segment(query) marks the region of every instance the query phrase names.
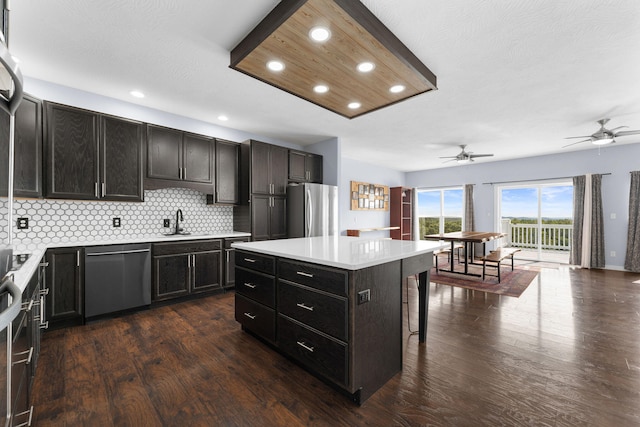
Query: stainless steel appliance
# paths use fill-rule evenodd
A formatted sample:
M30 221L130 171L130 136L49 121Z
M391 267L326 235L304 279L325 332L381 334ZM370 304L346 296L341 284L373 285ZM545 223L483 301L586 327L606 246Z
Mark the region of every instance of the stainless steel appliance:
M334 186L310 183L290 184L287 189L287 229L289 238L334 235L338 234L338 188Z
M147 305L151 304L151 249L150 244L128 244L91 247L85 248L85 313L86 319L92 317Z

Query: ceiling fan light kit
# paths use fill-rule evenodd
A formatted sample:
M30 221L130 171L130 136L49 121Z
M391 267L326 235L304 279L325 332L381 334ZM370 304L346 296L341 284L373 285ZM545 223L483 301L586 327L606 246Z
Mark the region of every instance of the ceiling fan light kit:
M370 11L358 0L283 0L231 51L229 67L350 119L402 101L417 95L437 89L435 75ZM270 71L266 64L273 61L279 61L284 66L277 72ZM320 84L329 89L323 92L313 91ZM360 104L356 109L352 107L356 101Z

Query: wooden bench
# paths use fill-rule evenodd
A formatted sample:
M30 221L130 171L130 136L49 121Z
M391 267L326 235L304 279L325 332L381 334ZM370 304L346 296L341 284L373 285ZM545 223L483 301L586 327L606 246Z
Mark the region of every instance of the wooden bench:
M511 247L507 248L499 248L482 257L481 259L483 263L483 271L482 276L485 281L487 263L496 263L489 265L497 268L497 275L499 284L501 279L500 272L500 265L502 260L509 258L511 259L511 269L513 272L514 266L514 254L522 249Z
M452 256L451 251L451 247L447 247L433 252L434 254L436 271L439 271L438 260L438 255L446 253L447 255L447 261L449 264L451 260L450 257ZM465 246L459 243L455 243L457 244L454 244L454 249L456 253L458 259L458 263L460 263L460 259L461 251L464 247Z

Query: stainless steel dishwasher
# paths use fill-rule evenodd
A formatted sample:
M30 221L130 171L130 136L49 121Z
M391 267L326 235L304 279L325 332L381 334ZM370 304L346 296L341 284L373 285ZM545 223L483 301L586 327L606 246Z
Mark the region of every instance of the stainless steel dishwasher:
M89 247L85 248L85 317L88 318L104 314L111 313L151 304L151 244L127 244L125 245L116 245Z

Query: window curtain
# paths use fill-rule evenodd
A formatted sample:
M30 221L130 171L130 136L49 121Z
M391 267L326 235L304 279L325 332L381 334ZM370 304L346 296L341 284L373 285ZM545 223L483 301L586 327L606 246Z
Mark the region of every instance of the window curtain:
M464 187L464 218L463 231L475 231L474 216L473 190L473 184L466 184Z
M631 174L631 180L629 202L629 212L628 231L625 263L624 265L625 269L634 272L640 272L640 171L633 171Z
M575 176L573 180L574 188L574 197L573 202L574 214L573 237L569 263L586 268L603 268L605 264L604 247L604 225L601 190L602 174Z

